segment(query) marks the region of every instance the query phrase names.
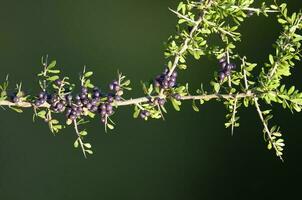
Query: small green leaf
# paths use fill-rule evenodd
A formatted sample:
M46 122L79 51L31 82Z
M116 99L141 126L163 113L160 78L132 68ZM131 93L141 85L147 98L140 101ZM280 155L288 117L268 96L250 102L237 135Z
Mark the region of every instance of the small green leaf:
M55 67L56 65L56 60L54 60L48 65L47 69L51 69Z
M85 79L86 78L87 78L93 75L93 72L91 71L87 72L84 74Z
M288 22L286 20L279 18L278 21L280 24L286 24Z
M218 93L219 93L220 88L220 84L215 82L211 82L211 83L213 87L215 92Z
M137 105L134 110L133 117L133 118L137 118L139 115L140 111L141 110L137 108Z
M269 142L267 147L269 151L270 150L272 149L272 145L271 142Z
M295 90L295 86L293 86L289 89L288 94L289 95L291 95Z
M171 100L173 106L176 111L180 111L180 109L179 105L181 105L181 102L176 100L173 98Z
M19 109L20 108L10 107L10 109L11 109L18 113L23 113L23 110Z
M92 147L90 143L84 143L83 145L87 148L91 148Z
M49 81L54 81L60 78L59 77L59 76L56 75L48 78L46 79Z
M70 125L74 122L70 119L68 119L66 122L67 125Z
M81 131L79 134L82 136L86 136L88 134L87 131Z
M78 139L74 142L74 147L77 148L78 148L79 144Z
M85 152L87 152L89 154L93 154L93 151L91 150L85 150Z
M60 73L60 70L48 70L49 73L58 74Z
M274 64L274 59L272 55L270 53L269 58L269 60L272 65Z
M196 105L195 101L193 99L192 103L192 107L194 111L199 112L200 111L198 107Z
M38 118L39 117L43 119L45 119L46 112L47 111L43 110L37 113Z
M114 130L114 126L108 123L107 122L107 127L112 130L113 128Z

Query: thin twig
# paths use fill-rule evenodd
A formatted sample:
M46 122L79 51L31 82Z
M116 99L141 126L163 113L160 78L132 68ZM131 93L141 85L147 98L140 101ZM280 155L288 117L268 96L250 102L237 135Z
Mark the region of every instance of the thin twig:
M187 21L192 22L190 23L196 24L197 22L191 19L184 15L183 15L180 13L170 8L168 9L179 17L185 19Z
M249 91L246 93L240 93L236 95L232 94L212 94L194 95L182 96L180 100L202 100L221 99L234 99L237 95L237 99L238 98L252 97L256 95L255 93ZM117 101L114 105L118 107L120 106L124 106L135 105L142 103L146 103L150 101L150 97L140 97L138 98L130 99L121 101ZM0 106L18 107L21 108L30 108L34 106L30 102L25 102L15 103L5 100L1 101L0 102ZM44 104L35 108L50 108L50 106L48 103L44 103ZM158 96L154 96L153 98L160 97ZM258 94L261 95L261 93Z
M235 6L231 6L232 8L239 9L247 11L259 12L263 11L262 10L258 8L244 7ZM276 13L280 12L277 10L273 10L268 9L264 10L264 12L269 13Z
M276 152L278 152L278 150L274 142L273 143L272 134L269 129L266 122L265 121L261 110L259 105L257 97L254 97L255 106L256 108L261 121L262 121L262 123L264 127L265 132L266 132L269 139L272 145ZM281 155L276 155L281 159L282 163L284 161Z
M73 121L74 127L74 128L78 137L78 139L77 139L80 144L84 157L87 158L83 142L81 138L81 136L78 129L77 121L75 120Z
M233 107L233 112L231 121L232 123L231 131L231 135L233 136L235 123L236 123L235 119L237 110L237 103L238 99L236 94Z

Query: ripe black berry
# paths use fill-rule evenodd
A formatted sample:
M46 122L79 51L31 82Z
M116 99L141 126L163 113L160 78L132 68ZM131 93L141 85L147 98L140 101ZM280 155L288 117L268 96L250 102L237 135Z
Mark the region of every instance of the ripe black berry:
M66 100L69 102L71 102L73 98L71 94L67 94L69 95L66 95Z
M58 79L56 81L55 79L55 84L60 87L62 84L62 80Z
M142 110L140 113L140 117L143 119L145 119L150 116L150 112L146 110Z
M81 89L81 93L87 95L88 91L89 90L85 87L82 87Z
M181 100L181 95L177 93L175 95L174 93L174 98L177 100Z
M176 85L177 72L175 71L172 72L171 76L169 76L169 70L167 69L165 69L163 73L160 75L156 76L155 80L153 81L154 87L161 87L163 89L167 89L175 87Z
M14 96L16 97L13 97L12 101L15 103L19 103L20 102L20 98L18 96Z
M219 80L222 82L225 78L226 76L224 72L222 71L220 71L219 74Z

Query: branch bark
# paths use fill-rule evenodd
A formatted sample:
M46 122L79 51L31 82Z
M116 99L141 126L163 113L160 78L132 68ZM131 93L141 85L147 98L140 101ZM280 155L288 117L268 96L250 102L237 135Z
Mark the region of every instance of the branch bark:
M210 94L194 95L182 96L180 100L203 100L222 99L233 99L237 98L239 99L247 97L253 97L257 95L249 90L247 93L231 94ZM2 100L4 101L0 101L0 106L16 107L23 108L29 108L33 107L40 108L48 108L51 106L47 103L44 103L44 104L38 107L29 102L24 102L14 103L7 100ZM123 106L136 105L142 103L146 103L150 101L150 97L140 97L138 98L130 99L121 101L117 101L112 104L118 106ZM155 96L151 98L155 98L160 96Z

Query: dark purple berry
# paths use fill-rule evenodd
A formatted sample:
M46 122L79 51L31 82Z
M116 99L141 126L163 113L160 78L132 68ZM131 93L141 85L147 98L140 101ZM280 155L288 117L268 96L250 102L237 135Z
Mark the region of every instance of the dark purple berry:
M236 69L236 64L232 63L231 62L228 66L229 69L232 70Z
M91 110L92 112L96 112L98 109L98 107L94 105L91 107Z
M226 76L224 72L222 71L218 73L220 74L217 76L219 76L219 80L222 81L224 80Z
M56 81L55 79L55 84L60 87L62 84L62 80L58 79Z
M71 108L68 108L66 112L66 115L69 116L71 114L72 110Z
M98 103L98 99L92 99L90 103L92 104L90 105L96 105Z
M62 103L59 103L56 105L57 109L61 110L64 106Z
M99 92L100 91L98 87L94 87L93 90L93 92Z
M114 100L113 96L108 96L107 99L109 103L112 103Z
M142 110L140 113L140 117L143 119L145 119L145 118L150 116L150 112L146 110Z
M80 100L81 99L79 95L76 95L75 99L78 100Z
M116 101L120 101L121 99L122 98L118 95L116 95L115 98Z
M166 99L159 99L158 102L158 104L162 106L163 105L164 105L166 101L164 100Z
M174 94L174 98L177 100L181 100L181 95L179 94Z
M15 103L19 103L20 102L20 98L18 96L14 96L12 99L13 102Z
M79 116L81 116L82 111L78 110L77 112L76 110L76 115Z
M140 116L143 120L144 118L145 120L146 116L144 112L142 112L141 111Z
M88 94L83 94L83 92L80 96L81 101L82 100L86 99L87 95Z
M247 13L247 16L250 17L254 15L254 11L249 10Z
M88 99L83 99L82 101L83 105L87 105L89 103Z
M93 97L96 98L100 97L100 92L99 91L95 91L93 94Z
M174 70L171 76L175 78L177 77L177 72L175 71Z
M119 91L120 90L120 86L118 85L114 85L114 89L115 91Z
M228 64L226 62L222 62L224 63L221 63L221 69L224 70L227 66Z
M71 94L67 94L69 95L66 95L66 100L70 102L70 100L71 102L73 98Z
M35 106L37 106L38 107L42 105L40 101L41 100L36 100L35 102Z
M89 103L85 106L88 107L86 108L90 110L92 106L92 105L93 104Z
M160 83L156 80L154 82L154 86L156 87L160 87Z
M111 104L108 104L106 107L106 109L107 111L111 111L113 108Z
M82 102L81 101L77 101L76 104L78 106L82 106Z
M106 110L101 110L101 113L99 113L103 116L104 116L108 113L107 112Z
M114 84L109 84L109 88L110 90L114 90Z
M226 63L226 57L221 57L223 58L219 59L219 63L222 64L222 63Z
M169 87L171 87L171 88L175 86L175 82L171 81L169 81Z
M75 115L70 115L69 118L70 119L73 121L77 118Z
M38 96L39 99L41 99L45 97L45 93L44 92L40 92Z
M82 95L83 94L87 94L88 93L88 89L86 87L82 87L81 90Z
M223 71L226 76L229 76L231 73L231 71L227 69L226 69Z
M176 82L176 78L175 77L171 77L170 80L171 81Z
M103 110L106 110L106 106L107 105L103 104L99 107Z
M109 110L108 112L107 110L107 115L109 116L113 114L113 110Z

